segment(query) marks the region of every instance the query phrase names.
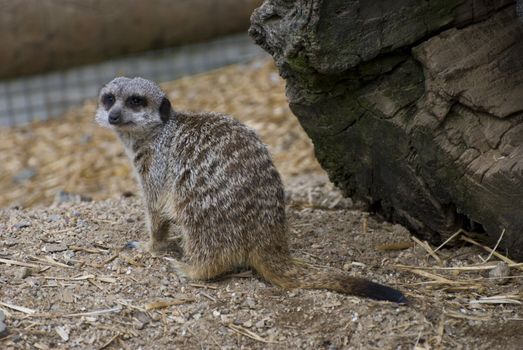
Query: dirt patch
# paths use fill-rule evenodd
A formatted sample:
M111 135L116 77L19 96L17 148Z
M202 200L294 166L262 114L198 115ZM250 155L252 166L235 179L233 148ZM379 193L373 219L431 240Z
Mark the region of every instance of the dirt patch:
M512 268L510 274L519 276L502 285L488 279L488 271L423 270L433 275L421 276L397 265L433 268L438 266L417 243L406 249L379 251L389 247L407 246L412 243L409 233L401 226L378 221L367 213L356 209L352 201L341 198L323 176L287 177L291 245L295 256L319 268L341 269L403 290L412 302L407 306L372 301L325 291L283 290L270 285L247 271L218 281L195 283L181 281L171 268L171 257L157 257L121 249L130 240L143 239L145 235L143 212L139 198L114 199L88 203L65 203L55 207L0 211L0 259L0 310L6 315L7 335L0 340L1 349L52 348L101 349L242 348L385 349L422 349L445 348L490 349L519 349L522 342L523 316L521 291L523 286L520 269ZM485 266L482 261L488 255L478 247L459 244L453 248L436 252L444 266ZM505 295L507 300L499 304L478 304L481 297ZM443 277L452 282L440 283L435 276Z

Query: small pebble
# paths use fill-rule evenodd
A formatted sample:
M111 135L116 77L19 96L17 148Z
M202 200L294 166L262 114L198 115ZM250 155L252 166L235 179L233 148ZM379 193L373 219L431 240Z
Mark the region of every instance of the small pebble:
M59 243L55 244L46 244L43 248L42 250L45 252L51 253L60 252L64 251L68 249L67 245L66 245L62 243Z
M59 215L53 214L55 215L51 215L48 219L49 222L55 222L61 220L62 217Z
M178 316L174 316L176 317L173 317L173 319L176 323L183 324L187 321L182 317Z
M14 240L10 239L8 239L4 241L4 246L9 247L11 247L17 245L18 242Z
M2 338L8 334L6 333L8 333L6 324L4 323L5 319L5 314L0 309L0 338Z
M73 203L88 202L92 201L92 198L90 197L64 191L65 190L59 190L55 195L55 197L53 203L54 205L58 205L64 203Z
M62 290L62 301L66 303L72 303L75 301L73 292L70 288L66 288Z
M22 183L33 178L36 174L36 172L34 168L28 167L30 168L25 168L20 171L12 178L13 182L18 183Z
M133 323L133 327L137 330L141 330L145 328L146 325L147 324L138 320L134 320Z
M0 338L1 338L5 337L8 333L7 327L5 323L1 322L0 323Z
M510 275L510 269L508 265L504 262L499 262L494 269L492 269L489 273L489 277L492 278L496 278L492 280L490 280L494 283L501 284L505 284L509 282L509 278L503 278Z
M29 227L31 226L31 222L29 221L23 221L18 223L17 223L13 226L18 229Z
M30 269L26 267L21 267L23 268L18 269L15 274L15 278L19 280L24 279L29 276L30 276L32 272L31 269Z
M252 322L249 320L243 323L244 328L245 327L248 328L252 327Z
M62 326L58 326L54 328L56 332L64 342L67 342L69 339L69 334L70 332L68 328Z
M139 311L137 311L133 313L133 317L137 319L139 321L143 323L149 323L151 319L150 318L145 312Z
M257 322L256 321L255 327L257 328L261 328L265 327L265 320L261 320Z
M227 315L221 314L220 317L221 322L225 324L228 323L232 322L231 321L232 316L231 315Z

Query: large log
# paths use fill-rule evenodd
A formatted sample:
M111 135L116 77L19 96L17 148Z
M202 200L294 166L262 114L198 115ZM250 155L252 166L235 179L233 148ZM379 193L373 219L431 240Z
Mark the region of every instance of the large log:
M5 0L0 2L0 79L64 68L103 60L112 57L154 49L159 49L180 44L206 40L218 36L247 30L249 23L249 17L253 9L260 4L262 0L179 0L175 1L157 0L113 0L109 1L95 0L69 1L59 0Z
M437 244L461 228L483 234L487 243L493 245L504 231L500 247L516 258L523 259L523 22L516 18L516 1L460 0L447 1L329 0L267 0L251 17L250 32L255 41L273 56L286 83L290 106L313 141L317 157L333 181L346 195L362 199L387 219L404 224L414 233Z

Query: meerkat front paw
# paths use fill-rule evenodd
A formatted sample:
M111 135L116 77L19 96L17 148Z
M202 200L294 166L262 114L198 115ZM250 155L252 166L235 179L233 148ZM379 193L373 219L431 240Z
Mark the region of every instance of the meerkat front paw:
M172 259L173 260L169 259L171 271L174 272L180 281L180 282L185 283L189 280L189 277L187 273L188 269L188 265L178 260Z

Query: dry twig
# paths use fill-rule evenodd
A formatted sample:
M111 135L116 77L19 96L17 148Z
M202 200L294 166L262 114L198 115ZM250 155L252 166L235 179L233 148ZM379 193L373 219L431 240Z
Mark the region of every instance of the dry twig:
M241 335L243 335L257 341L269 344L278 343L274 341L270 341L265 339L253 332L245 328L238 325L235 325L231 323L226 326L235 332Z

